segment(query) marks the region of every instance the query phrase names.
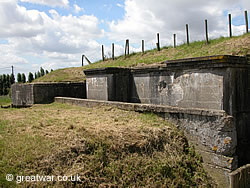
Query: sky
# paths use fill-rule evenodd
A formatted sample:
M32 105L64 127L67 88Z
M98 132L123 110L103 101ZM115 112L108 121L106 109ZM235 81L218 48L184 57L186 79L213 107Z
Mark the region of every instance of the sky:
M115 57L124 53L125 40L130 39L130 52L137 52L141 50L141 40L145 40L145 49L147 50L155 48L156 38L156 34L160 32L160 46L173 45L173 34L175 33L177 37L177 44L181 44L185 42L186 38L185 31L185 25L189 24L190 41L205 40L204 27L204 20L208 19L209 38L217 38L221 36L228 36L228 14L232 14L232 27L234 36L243 34L245 31L245 20L244 11L248 10L248 20L250 13L250 0L145 0L0 0L0 74L11 74L11 66L14 66L14 70L15 76L18 72L27 74L30 72L34 73L42 67L48 70L69 67L76 67L81 66L81 58L84 53L92 63L101 59L101 46L104 45L105 57L111 57L111 47L113 42L115 45Z

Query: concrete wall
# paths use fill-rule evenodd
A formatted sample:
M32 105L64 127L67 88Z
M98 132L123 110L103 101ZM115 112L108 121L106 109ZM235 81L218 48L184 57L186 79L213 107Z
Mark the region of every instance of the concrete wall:
M12 104L15 106L19 107L30 106L34 104L41 104L50 103L54 101L54 97L58 96L71 97L82 98L86 98L86 83L84 82L82 83L42 83L32 84L16 84L12 85L11 90L12 88Z
M90 99L104 100L111 101L119 101L128 102L130 99L130 70L125 68L100 68L102 69L97 69L85 70L84 72L87 78L86 81L87 98Z
M215 70L203 71L205 70L193 70L185 71L181 70L173 72L174 71L165 71L159 72L156 70L152 70L152 72L146 74L138 73L137 74L137 70L132 70L132 78L134 83L133 86L131 100L133 102L138 102L152 104L158 104L165 105L182 107L187 108L201 108L216 109L221 110L223 107L223 74Z
M222 174L226 174L240 166L250 163L250 65L249 58L245 57L227 56L213 56L211 57L206 57L186 59L163 62L160 65L148 67L126 69L112 68L99 69L84 71L87 78L88 96L95 92L93 88L91 80L97 77L107 77L111 76L113 82L107 82L106 86L99 90L100 95L104 95L104 90L108 92L107 95L114 96L109 98L101 97L92 97L87 99L93 99L111 101L121 101L146 104L159 105L189 109L208 110L212 111L217 110L222 110L227 116L219 118L210 117L206 117L202 114L194 116L186 113L182 114L178 113L174 114L165 113L166 118L176 123L187 135L193 143L198 143L197 148L207 162L208 166L212 174L214 166L218 167L217 175ZM116 95L114 91L125 87L124 95L127 95L126 100L120 100ZM117 82L120 73L122 73L123 82Z
M112 91L112 87L109 87L107 86L112 85L113 75L102 75L104 76L99 76L89 79L87 79L87 86L86 90L88 91L87 94L89 99L106 100L108 100L107 101L111 99L111 96L107 95L113 93Z
M32 106L30 105L34 104L33 86L34 85L28 84L13 84L11 87L12 100L12 104L15 106Z

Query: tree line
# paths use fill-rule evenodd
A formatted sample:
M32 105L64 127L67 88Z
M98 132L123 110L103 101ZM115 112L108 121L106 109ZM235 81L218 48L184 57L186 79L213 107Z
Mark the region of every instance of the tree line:
M9 94L10 88L13 83L15 83L15 79L13 74L9 75L10 74L5 75L7 74L2 74L4 75L0 75L0 95L5 95Z
M29 72L28 76L28 80L26 80L26 77L24 73L20 74L22 73L18 73L17 76L17 83L26 83L28 81L30 83L35 79L36 79L43 76L50 73L49 72L48 70L44 70L41 66L40 71L35 72L34 74L30 72ZM53 70L54 69L51 69L51 73Z
M15 83L15 79L14 74L8 75L10 74L2 74L4 75L0 75L0 95L8 95L10 91L11 85ZM30 84L33 80L43 76L49 73L49 71L47 70L45 70L41 67L39 71L35 72L34 74L30 72L29 72L28 76L28 80L26 80L26 75L23 73L18 73L17 76L17 83L24 83L29 82ZM54 69L51 69L51 73L53 70Z

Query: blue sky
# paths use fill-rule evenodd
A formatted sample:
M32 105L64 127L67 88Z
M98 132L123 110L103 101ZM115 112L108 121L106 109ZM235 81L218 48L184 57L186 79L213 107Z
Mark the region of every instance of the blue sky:
M185 24L189 23L191 41L204 39L204 20L208 18L209 32L209 36L212 38L228 35L228 14L232 13L233 35L239 35L245 32L244 10L248 10L248 18L250 13L250 0L188 0L90 0L0 0L0 60L0 74L6 73L10 73L13 64L15 73L19 72L28 74L28 72L35 72L41 67L49 70L67 67L75 67L81 65L81 55L84 54L93 62L101 59L101 45L105 45L105 56L111 56L111 44L115 42L115 55L121 55L124 51L124 44L126 39L130 39L131 51L135 52L140 51L141 39L145 40L146 49L150 49L155 48L156 38L156 33L160 33L161 45L172 45L172 39L173 33L177 33L177 44L185 43Z
M82 13L89 15L95 15L98 19L103 20L110 21L119 19L123 19L122 18L124 14L124 10L121 6L120 8L119 5L124 6L124 1L122 0L101 0L103 1L97 0L82 0L78 1L74 0L73 1L69 1L69 7L54 7L54 9L58 11L60 14L65 16L69 14L74 14L72 15L78 16ZM49 10L51 10L51 7L47 5L43 5L33 4L25 2L20 2L19 5L21 5L25 7L29 10L35 9L37 10L46 12L49 16ZM75 12L74 6L75 4L79 6L79 7L83 9L80 13Z

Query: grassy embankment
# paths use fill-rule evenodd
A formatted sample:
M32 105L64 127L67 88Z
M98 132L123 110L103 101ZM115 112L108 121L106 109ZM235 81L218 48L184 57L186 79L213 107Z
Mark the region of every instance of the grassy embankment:
M89 187L107 186L136 187L147 187L166 186L173 187L206 185L208 187L212 182L203 169L201 158L195 154L193 148L189 146L187 141L183 134L177 131L175 127L156 116L152 114L145 114L129 111L124 111L109 107L89 108L79 107L63 104L54 103L47 105L35 105L31 108L15 109L0 109L0 187L29 186L43 186L70 187L74 185L70 182L33 182L17 184L14 181L10 182L6 181L6 174L13 174L15 179L17 175L29 176L39 174L39 175L56 176L61 175L70 176L78 174L81 178L80 186Z
M156 49L146 51L146 54L138 53L134 53L127 57L122 56L118 57L114 60L106 60L105 62L99 61L90 65L82 67L77 67L61 69L56 70L51 73L40 78L35 80L34 82L62 82L66 81L73 82L83 81L84 77L83 70L88 69L104 67L126 67L143 66L162 62L162 61L179 59L186 58L206 56L219 55L235 55L242 56L250 54L250 33L239 36L230 38L226 38L222 37L218 39L210 40L209 45L206 45L204 41L191 42L189 46L185 44L181 45L176 48L168 47L163 47L159 53Z

